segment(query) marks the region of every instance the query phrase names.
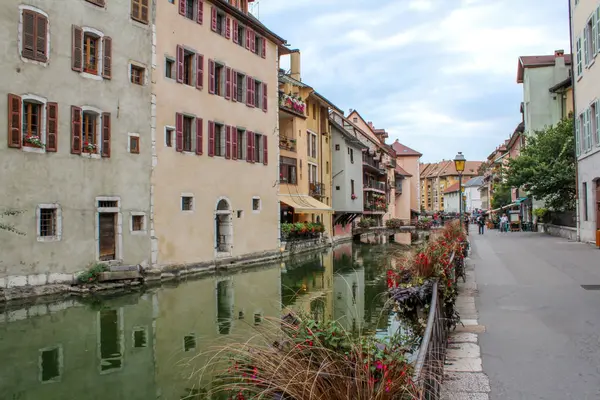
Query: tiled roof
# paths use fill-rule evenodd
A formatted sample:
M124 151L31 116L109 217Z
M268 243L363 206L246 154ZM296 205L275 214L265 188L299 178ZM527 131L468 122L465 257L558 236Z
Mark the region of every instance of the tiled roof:
M484 177L482 176L478 176L469 180L465 185L465 187L478 187L482 185L483 183Z
M396 152L397 155L404 155L421 156L423 155L419 152L414 150L402 144L396 140L392 145L392 147Z
M397 165L395 169L395 172L403 176L408 177L412 177L412 175L399 166Z
M457 192L459 191L459 183L455 183L447 188L443 193L446 194Z
M554 66L557 55L543 55L539 56L523 56L519 57L517 79L517 83L523 83L524 73L524 68L537 68L541 67ZM571 54L564 54L565 65L571 65L572 61L572 57Z

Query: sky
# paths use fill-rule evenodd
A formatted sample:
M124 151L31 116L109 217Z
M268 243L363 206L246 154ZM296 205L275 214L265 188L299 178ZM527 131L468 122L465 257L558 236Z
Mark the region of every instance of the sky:
M433 162L454 157L461 150L468 160L483 160L512 133L521 119L519 110L522 99L522 85L516 83L518 56L551 54L562 48L569 54L568 2L563 0L258 0L253 12L270 29L288 41L290 48L301 50L302 80L347 113L354 108L368 121L388 131L390 144L395 140L423 153L422 162ZM289 57L283 57L281 67L289 69Z

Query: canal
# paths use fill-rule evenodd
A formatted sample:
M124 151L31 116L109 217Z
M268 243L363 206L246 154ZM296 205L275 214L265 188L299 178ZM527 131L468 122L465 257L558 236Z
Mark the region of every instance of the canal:
M198 399L202 396L189 397L190 393L201 393L211 382L210 376L200 377L197 371L206 361L205 350L230 340L245 341L291 310L307 314L318 320L337 320L349 332L385 335L392 329L393 320L384 310L387 268L393 261L393 254L402 250L398 245L360 245L347 243L326 251L300 255L290 260L245 271L217 274L207 278L149 289L144 292L105 299L71 300L19 309L9 309L0 315L0 399L17 400L111 399L134 400L180 400L184 398Z

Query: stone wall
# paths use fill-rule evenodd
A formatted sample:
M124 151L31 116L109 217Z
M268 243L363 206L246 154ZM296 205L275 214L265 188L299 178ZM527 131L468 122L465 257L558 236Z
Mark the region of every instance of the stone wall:
M575 228L563 226L548 224L539 224L539 231L545 233L549 235L554 236L565 238L572 241L577 241L577 229Z

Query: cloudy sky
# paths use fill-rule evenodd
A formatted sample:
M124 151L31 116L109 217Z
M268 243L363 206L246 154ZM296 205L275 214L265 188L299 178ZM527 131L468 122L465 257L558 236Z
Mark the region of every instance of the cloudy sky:
M347 113L350 108L357 109L364 118L390 133L390 143L396 139L424 154L423 161L432 161L453 158L457 151L463 151L468 160L483 160L503 140L509 136L520 121L519 107L522 97L522 88L516 81L518 55L552 54L556 48L569 52L567 1L561 0L260 0L254 10L263 23L302 52L302 79ZM285 59L281 67L288 68L290 62Z

